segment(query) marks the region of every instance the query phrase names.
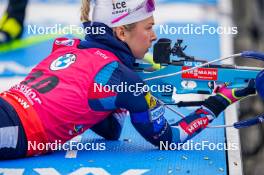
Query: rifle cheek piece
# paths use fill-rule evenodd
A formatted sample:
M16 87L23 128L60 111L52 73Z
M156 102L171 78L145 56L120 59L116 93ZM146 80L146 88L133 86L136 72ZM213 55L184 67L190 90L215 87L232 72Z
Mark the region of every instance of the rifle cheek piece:
M160 38L154 45L153 54L154 62L156 63L163 64L167 64L171 63L170 55L176 56L179 58L184 58L185 60L189 60L194 61L194 57L189 56L184 53L184 50L188 47L185 45L186 46L182 46L183 40L181 39L177 39L177 42L171 48L171 44L172 42L170 39L166 38Z
M153 58L155 63L166 64L170 63L171 46L171 42L173 42L169 39L165 38L162 38L158 40L154 45L153 54Z

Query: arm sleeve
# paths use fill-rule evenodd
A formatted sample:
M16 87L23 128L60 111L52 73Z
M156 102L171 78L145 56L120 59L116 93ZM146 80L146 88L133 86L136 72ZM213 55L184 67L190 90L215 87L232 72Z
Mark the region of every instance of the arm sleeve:
M136 129L144 138L155 146L159 146L163 143L183 143L197 135L207 127L209 123L211 123L229 104L224 98L219 95L211 96L203 102L204 104L192 112L184 118L175 123L169 124L164 115L165 113L165 107L157 102L148 91L143 93L133 92L118 93L116 101L116 105L120 107L128 109L130 113L131 121L133 125ZM121 75L121 81L128 82L128 85L135 85L139 83L144 85L144 83L137 74L128 71Z
M103 85L110 85L111 89L115 94L109 97L111 100L106 100L102 98L97 99L99 104L100 109L94 105L90 105L96 107L93 109L101 110L114 110L123 108L129 111L130 115L131 123L140 134L144 138L155 146L160 146L160 142L177 143L182 143L193 137L203 130L217 115L227 107L226 105L219 96L213 96L206 100L204 105L177 122L170 125L164 116L165 112L165 107L158 102L148 91L144 91L144 83L138 74L129 69L120 63L116 63L114 67L111 71L100 71L97 78L96 77L97 82L103 82ZM107 77L106 79L98 78L100 77Z
M148 141L155 145L159 145L159 141L171 140L171 132L170 127L167 121L164 117L165 110L163 106L156 102L149 92L142 91L142 87L144 86L144 83L138 75L134 72L122 64L117 62L114 62L107 65L99 72L97 74L95 78L95 82L103 86L111 87L112 93L105 93L92 95L98 97L98 98L89 99L88 103L93 110L102 111L114 111L120 109L125 109L129 111L132 124L139 133ZM120 123L114 121L114 118L111 114L108 118L94 126L92 129L94 131L105 138L112 139L116 139L120 134L123 125L117 125ZM108 126L112 123L116 123L114 125ZM109 132L111 134L109 137ZM114 130L112 127L114 126Z
M128 110L130 114L131 123L140 134L143 137L148 141L157 147L160 143L160 141L167 141L171 142L172 138L172 134L170 126L164 116L165 110L164 106L163 106L156 101L149 92L144 90L144 86L145 84L139 76L134 72L122 65L119 65L119 80L118 84L122 83L126 85L126 91L118 92L116 97L115 104L118 108L124 108Z

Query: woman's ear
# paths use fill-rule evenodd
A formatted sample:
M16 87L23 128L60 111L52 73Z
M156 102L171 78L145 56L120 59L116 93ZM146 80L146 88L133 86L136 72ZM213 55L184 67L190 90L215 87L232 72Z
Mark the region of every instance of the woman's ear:
M120 27L115 27L114 30L116 37L120 40L124 42L125 42L126 36L125 31L125 27L123 26L118 26Z

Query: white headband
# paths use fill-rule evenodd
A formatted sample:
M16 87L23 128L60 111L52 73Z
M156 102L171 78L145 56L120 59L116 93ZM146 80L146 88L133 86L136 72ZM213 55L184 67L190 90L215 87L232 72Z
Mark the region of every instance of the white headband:
M95 0L95 4L93 10L93 12L92 21L97 22L101 22L109 26L110 27L115 27L129 24L141 21L153 15L153 12L147 12L145 8L145 7L140 8L136 10L134 10L146 1L144 0ZM134 11L133 12L119 20L120 21L113 22L113 19L114 20L121 16L125 14L130 11Z

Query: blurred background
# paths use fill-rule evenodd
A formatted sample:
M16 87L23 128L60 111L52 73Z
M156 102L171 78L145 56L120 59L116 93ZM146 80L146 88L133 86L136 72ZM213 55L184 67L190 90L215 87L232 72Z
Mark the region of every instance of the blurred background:
M255 50L264 51L264 0L232 0L233 18L233 23L238 27L239 31L238 35L234 36L234 53L241 51L246 50ZM245 129L240 130L240 134L242 149L243 160L244 170L245 175L263 175L264 165L264 125L258 125L253 127ZM258 97L251 97L246 100L241 102L240 103L240 109L239 120L249 118L256 115L264 112L264 105L262 100ZM251 60L246 61L245 59L236 59L235 61L237 65L251 66L262 67L264 66L263 62Z
M231 6L220 6L219 0L159 0L158 3L165 5L164 9L166 10L166 4L173 3L179 3L178 9L183 7L182 4L189 3L185 8L189 13L188 8L193 8L192 4L197 5L197 4L204 10L204 14L208 19L226 16L231 19L233 26L238 26L238 34L232 37L232 42L233 52L236 53L246 50L253 50L264 51L264 0L231 0ZM12 26L11 29L1 28L1 20L0 23L0 30L10 30L12 36L6 36L7 33L0 35L0 43L9 42L12 46L13 39L26 38L27 34L22 29L22 25L35 24L44 24L46 25L58 23L65 24L75 23L80 25L79 18L79 0L63 0L59 1L45 0L29 0L29 6L26 8L27 1L18 0L18 1L11 0L14 4L7 9L14 14L14 17L18 20L12 24L21 29L14 29ZM242 151L243 167L245 175L264 175L264 125L258 125L250 128L239 130L240 135ZM239 120L246 119L255 116L264 112L264 104L259 97L251 97L240 102L239 113ZM243 66L264 67L264 63L259 61L240 59L236 59L235 64ZM3 16L6 10L8 2L7 0L0 0L0 15ZM178 21L184 21L184 19L180 20L182 13L176 11L172 15L177 16ZM0 48L0 52L4 52L6 49L6 44L5 47ZM64 6L63 11L57 10L63 5ZM29 70L22 70L18 73L25 73ZM27 62L27 60L20 60L17 62ZM225 11L223 8L230 8L230 10ZM163 11L162 13L168 13L167 11ZM50 6L50 4L55 4L57 5ZM0 57L0 61L4 58ZM3 31L8 33L10 31Z

